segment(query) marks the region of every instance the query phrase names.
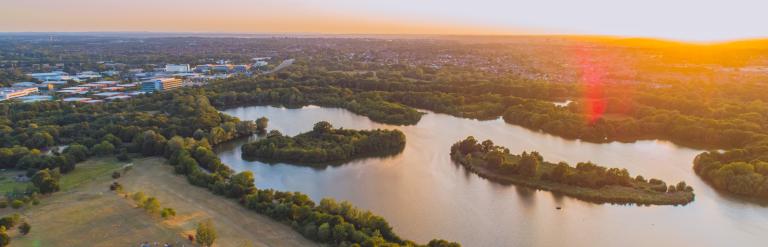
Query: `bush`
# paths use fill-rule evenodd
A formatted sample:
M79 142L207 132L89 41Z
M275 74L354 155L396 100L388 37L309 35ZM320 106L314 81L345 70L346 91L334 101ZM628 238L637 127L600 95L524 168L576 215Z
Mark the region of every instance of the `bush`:
M13 228L15 226L20 222L20 215L18 214L12 214L14 215L7 216L0 218L0 226L4 227L7 229Z
M150 197L144 202L143 207L146 211L147 211L151 213L157 213L160 209L160 205L158 200L154 197Z
M164 218L170 218L176 216L176 213L174 209L170 208L163 208L161 211L161 217Z
M128 154L127 150L124 148L122 149L121 149L119 153L116 157L119 161L126 162L130 161L131 159Z
M112 177L113 179L117 179L121 177L121 173L118 171L116 171L112 173Z
M20 200L16 199L11 202L11 207L15 209L21 208L23 206L24 202Z
M123 190L123 189L122 185L117 182L113 182L110 186L110 190L112 191L116 191L119 192Z
M23 222L19 227L19 232L23 235L27 235L31 230L31 225L29 223L25 222Z
M145 194L142 192L136 192L132 197L132 199L136 202L138 207L143 207L144 203L147 199Z

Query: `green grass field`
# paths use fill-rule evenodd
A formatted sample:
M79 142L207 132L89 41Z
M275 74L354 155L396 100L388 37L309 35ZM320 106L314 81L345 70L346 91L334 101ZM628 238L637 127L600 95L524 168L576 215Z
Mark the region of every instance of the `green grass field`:
M60 181L60 189L63 191L69 190L81 184L85 183L108 176L113 172L119 170L126 163L121 163L113 158L100 158L96 159L91 159L78 164L75 170L67 174L63 175Z
M29 182L17 182L14 177L20 174L24 174L24 171L11 170L8 170L0 172L0 195L4 195L9 192L11 192L15 190L19 191L23 191L32 184Z

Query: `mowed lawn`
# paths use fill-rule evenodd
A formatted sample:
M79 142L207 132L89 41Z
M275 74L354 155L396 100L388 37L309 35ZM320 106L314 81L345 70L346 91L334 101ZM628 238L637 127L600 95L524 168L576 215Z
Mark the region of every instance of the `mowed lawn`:
M32 226L31 234L20 237L15 229L11 230L13 234L12 246L136 246L145 241L152 243L170 243L176 246L197 246L185 238L189 234L193 234L197 222L212 218L219 235L215 246L241 246L245 244L256 246L310 246L315 245L287 226L250 211L233 201L214 195L205 189L192 186L184 177L173 174L171 167L162 158L147 158L135 159L130 162L132 168L116 181L122 184L126 192L142 191L148 196L156 197L160 201L161 207L170 207L176 210L178 216L165 220L136 207L133 201L108 189L113 180L111 176L113 171L123 171L127 163L119 162L111 158L92 159L77 165L75 171L62 177L61 183L62 191L42 198L40 205L30 207L22 211L16 211L9 208L0 210L0 215L6 215L15 212L20 212Z

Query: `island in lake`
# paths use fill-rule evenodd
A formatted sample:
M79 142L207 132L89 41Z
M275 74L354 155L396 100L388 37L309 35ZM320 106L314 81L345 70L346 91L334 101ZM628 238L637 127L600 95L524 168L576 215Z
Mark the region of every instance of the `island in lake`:
M632 178L626 169L610 168L599 166L590 162L581 162L573 167L564 162L556 163L545 162L542 156L536 152L529 153L525 152L519 155L511 154L507 148L494 145L493 141L487 140L479 143L474 137L470 136L465 139L451 146L451 159L483 177L496 182L509 183L556 192L581 199L595 202L649 204L660 205L677 205L686 204L694 200L693 189L684 182L667 186L665 182L658 179L647 179L642 176Z
M270 132L266 138L242 146L243 157L247 159L255 159L280 162L292 162L308 164L340 163L358 158L390 156L402 152L405 146L405 136L400 130L368 130L334 129L330 123L322 121L315 124L311 131L292 137L283 135L277 131Z

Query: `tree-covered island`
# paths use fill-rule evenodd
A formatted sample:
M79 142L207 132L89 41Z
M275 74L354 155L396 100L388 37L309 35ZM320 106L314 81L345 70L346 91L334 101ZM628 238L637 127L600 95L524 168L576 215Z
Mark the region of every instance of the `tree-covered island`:
M646 180L642 175L632 178L626 169L610 168L599 166L590 162L581 162L573 167L564 162L556 163L545 162L542 156L536 152L524 152L519 155L511 154L508 148L497 146L491 141L487 140L481 143L471 136L451 146L451 159L473 172L494 182L508 183L561 193L566 195L593 202L649 204L660 205L675 205L686 204L694 200L693 189L684 182L667 186L665 182L657 179Z
M285 136L276 131L270 132L266 138L242 146L243 157L249 159L256 159L281 162L295 162L305 164L326 164L343 162L358 158L387 156L399 153L405 148L405 136L400 130L353 130L340 128L336 129L328 122L322 121L315 124L312 130L293 137Z

